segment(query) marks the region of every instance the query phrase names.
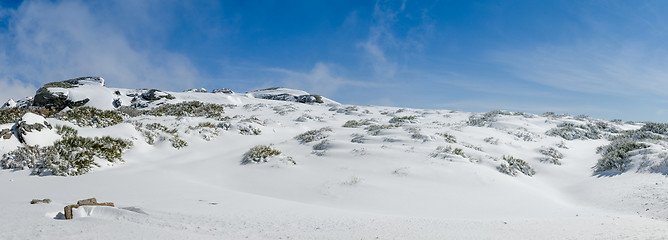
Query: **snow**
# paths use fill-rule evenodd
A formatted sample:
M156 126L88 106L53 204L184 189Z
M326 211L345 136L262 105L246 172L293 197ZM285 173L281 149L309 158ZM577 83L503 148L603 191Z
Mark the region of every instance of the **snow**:
M664 174L635 171L637 167L616 176L594 175L592 168L600 157L595 148L607 144L608 140L568 140L544 134L559 123L569 121L581 124L589 120L570 117L554 118L531 115L500 115L487 127L470 126L465 123L472 114L464 112L330 104L305 104L259 99L250 94L219 94L192 92L167 92L176 98L162 102L200 101L210 103L227 104L224 114L233 127L209 132L193 129L198 123L223 121L192 117L162 117L140 116L108 128L85 128L55 119L45 119L53 125L68 125L78 130L81 137L108 136L132 140L135 146L123 155L125 161L104 165L84 175L74 177L32 176L29 171L0 170L0 211L4 216L0 223L0 239L270 239L629 239L668 239L668 180ZM166 137L150 146L136 124L158 123L177 131L178 136L189 143L183 149L174 149ZM73 89L79 97L100 96L87 103L100 108L118 90L124 106L130 104L129 89L108 89L101 86L85 85ZM348 120L372 119L379 124L387 124L391 118L414 115L417 121L381 131L378 136L370 135L362 126L355 128L341 127ZM496 168L504 155L523 159L537 172L531 177L520 174L514 177L500 173ZM265 163L241 165L242 156L251 148L258 145L270 145L283 153ZM62 220L63 207L94 196L100 202L114 202L116 207L83 206L75 210L73 220ZM329 143L316 151L312 147L323 140L301 143L295 136L326 127L333 128L324 139ZM563 154L562 165L543 163L539 151L543 147L553 147ZM462 149L466 157L455 155L429 156L440 146ZM261 135L240 135L239 126L251 125L261 130ZM36 198L51 198L53 203L30 205L29 201ZM457 138L455 143L448 143L437 133L447 133ZM19 146L10 140L0 142L2 150ZM298 90L267 90L298 95L309 94ZM363 135L364 143L350 142L354 134ZM635 124L619 124L622 129L638 129ZM26 120L37 122L44 120L29 115ZM490 136L497 140L495 144L484 140ZM409 130L428 137L416 138ZM289 156L297 165L284 160ZM563 142L568 149L556 147Z

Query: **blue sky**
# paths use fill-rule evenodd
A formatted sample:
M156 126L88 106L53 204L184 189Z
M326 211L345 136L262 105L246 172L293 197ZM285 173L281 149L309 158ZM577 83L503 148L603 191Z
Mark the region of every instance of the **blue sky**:
M499 109L537 113L551 111L576 115L583 114L609 119L668 122L668 49L668 1L366 1L357 0L317 1L189 1L149 0L145 1L0 1L0 98L17 98L34 94L35 89L45 83L86 75L103 76L110 87L155 88L176 91L197 87L210 89L226 87L241 92L264 87L281 86L301 89L348 104L393 106L470 111L478 112Z

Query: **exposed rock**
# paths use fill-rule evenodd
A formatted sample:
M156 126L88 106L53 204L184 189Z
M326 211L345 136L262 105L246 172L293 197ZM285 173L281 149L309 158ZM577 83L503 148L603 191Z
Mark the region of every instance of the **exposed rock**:
M79 205L90 205L97 204L97 202L96 198L91 198L87 199L80 200L76 203Z
M122 102L120 98L117 98L113 100L112 105L115 107L113 108L118 108L122 106Z
M207 90L204 88L198 88L200 89L192 88L194 89L190 89L183 91L186 92L194 92L203 93L207 93Z
M0 131L0 137L3 139L10 139L12 137L13 133L11 130L12 129L3 129L1 130Z
M142 94L141 93L141 98L148 101L154 101L159 100L164 98L167 99L176 99L172 95L156 89L152 89L148 91Z
M19 142L29 145L38 145L43 146L48 145L60 137L53 128L46 120L45 118L36 114L30 112L23 115L19 120L13 127L12 131L16 136Z
M30 200L32 201L29 203L33 204L42 203L48 204L51 203L52 200L47 198L45 199L41 199L43 200L37 199Z
M285 93L281 93L283 94L257 94L255 97L259 98L272 100L287 101L303 103L323 103L322 97L319 95L303 95L297 96Z
M72 211L73 208L77 208L81 206L108 206L113 207L115 206L113 202L100 203L99 204L95 198L91 198L89 199L79 200L77 204L75 204L69 205L64 207L64 211L65 219L71 219L73 218Z
M219 88L221 89L216 89L212 90L212 93L218 93L231 94L235 93L233 91L227 88Z
M95 84L99 84L100 86L104 86L105 84L105 82L103 78L99 77L94 77L91 76L87 77L81 77L73 79L71 79L63 81L63 83L69 84L73 86L77 86L78 85L94 83Z

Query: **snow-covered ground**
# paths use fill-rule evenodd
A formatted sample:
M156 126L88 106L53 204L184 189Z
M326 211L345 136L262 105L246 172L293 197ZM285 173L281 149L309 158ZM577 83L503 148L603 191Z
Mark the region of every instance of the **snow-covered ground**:
M28 170L0 170L0 214L0 239L378 239L668 239L668 171L644 171L641 162L666 150L660 143L633 155L631 164L625 172L593 172L599 158L595 148L611 143L606 138L569 140L545 134L562 122L581 124L604 122L620 130L639 129L643 124L611 122L584 117L539 115L504 112L486 115L452 111L342 105L325 98L322 104L308 104L254 98L259 93L235 94L191 92L169 93L173 97L149 103L148 108L191 100L225 105L225 118L150 116L126 117L122 123L104 128L83 127L55 118L45 119L53 126L71 126L83 137L108 136L130 140L135 144L123 154L123 162L95 161L102 165L80 176L35 176ZM129 93L138 90L112 89L87 85L68 94L85 99L87 89L103 98L90 101L88 105L104 109L114 108L109 102L119 95L124 106L131 104ZM258 144L278 149L282 153L261 163L241 164L245 153ZM116 207L80 207L72 220L63 220L63 207L92 196L103 202L114 202ZM522 159L536 174L507 175L497 169L506 162L503 156ZM147 142L146 125L158 123L173 131L155 132L152 144ZM561 153L560 165L545 160L541 150L551 148ZM14 138L0 141L1 154L9 152L20 144ZM312 134L316 140L309 142L296 136L319 129ZM172 140L176 135L188 145L175 149ZM30 204L30 199L53 199L50 204ZM299 95L308 93L284 89L284 93ZM197 127L200 123L212 123L216 128ZM53 131L46 131L50 142L54 139ZM269 94L280 94L282 89L271 89Z

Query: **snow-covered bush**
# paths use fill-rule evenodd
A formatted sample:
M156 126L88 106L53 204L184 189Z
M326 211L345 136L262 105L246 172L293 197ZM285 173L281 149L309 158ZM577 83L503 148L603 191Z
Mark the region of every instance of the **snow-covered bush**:
M263 145L253 146L248 152L246 152L243 156L241 163L243 165L254 163L262 163L270 161L271 157L278 156L282 153L278 150L273 148L272 145L267 146ZM291 157L287 157L283 159L281 159L296 165L296 163Z
M383 130L395 128L399 127L399 125L393 124L381 125L373 124L375 125L370 125L365 128L366 131L371 135L375 136L380 135L380 134Z
M137 128L144 136L147 143L152 145L155 144L156 140L159 141L169 140L173 148L179 149L188 146L188 143L182 139L178 135L178 129L171 129L159 123L152 123L147 125L142 129L141 124L137 124Z
M329 142L327 139L325 139L316 144L312 146L313 151L312 153L318 156L323 156L329 148L331 144Z
M351 142L356 143L364 143L366 140L364 135L362 134L353 133L351 136L352 137Z
M112 126L121 123L123 120L123 115L120 111L102 110L93 107L83 106L81 107L76 107L76 108L61 112L56 115L58 119L70 122L82 127L91 127L102 128Z
M467 122L467 125L472 126L485 127L489 126L494 122L496 121L496 116L501 115L510 115L511 113L505 111L495 110L496 111L492 111L482 114L483 115L478 114L470 116Z
M239 123L252 123L257 124L263 126L265 125L265 122L254 116L253 116L239 120Z
M24 108L13 107L11 108L0 109L0 124L14 123L18 122L21 118L21 117L28 111Z
M362 119L360 120L350 120L344 123L342 127L349 128L355 128L363 126L366 126L374 123L376 121L373 119Z
M219 128L225 129L226 125L222 123L221 124L217 124L210 122L201 122L194 126L190 126L186 132L186 133L190 133L195 132L195 133L200 135L203 139L209 141L213 139L219 135L220 133Z
M506 132L510 135L512 135L524 141L531 142L535 141L535 138L537 138L536 134L533 133L528 130L529 129L524 128L520 128L518 129Z
M494 145L498 145L499 141L500 140L494 137L488 137L484 139L484 141L490 144Z
M408 123L418 123L417 116L403 116L401 117L393 117L393 118L389 120L389 123L399 124Z
M191 101L187 102L184 102L172 104L169 103L161 105L152 109L142 111L147 115L158 116L194 117L201 117L214 118L216 119L224 117L222 116L225 106L220 104L204 103L197 101Z
M416 140L420 140L424 142L431 141L435 139L431 136L422 134L421 131L422 130L418 127L410 126L412 127L408 127L404 128L407 132L411 134L411 138Z
M446 146L448 147L442 146L438 146L436 150L429 155L430 157L435 158L449 159L455 156L460 156L464 158L467 158L466 154L462 151L464 150L460 148L452 148L452 146Z
M286 105L275 106L272 108L276 114L283 115L285 115L291 112L293 112L297 111L297 108L292 105L288 104L284 104Z
M559 123L556 128L552 128L545 133L550 136L558 136L567 140L584 139L582 140L593 139L599 139L612 133L619 133L620 131L615 127L605 122L600 122L590 123L583 125L578 125L573 123L567 122Z
M568 116L568 114L558 114L554 112L546 112L542 114L541 115L541 116L554 119L562 118Z
M62 136L62 138L68 138L75 137L78 135L78 131L75 129L67 126L59 125L55 125L56 133Z
M329 111L335 111L338 113L343 113L347 115L354 114L356 114L354 113L360 110L355 106L338 106L338 105L330 108Z
M543 155L540 159L541 162L544 162L557 165L561 165L561 164L560 160L563 159L563 154L561 153L556 149L552 147L540 147L539 152Z
M1 160L3 168L16 169L32 169L33 174L42 175L47 175L49 174L63 176L80 175L88 172L94 167L99 165L95 163L95 159L103 159L111 162L122 161L122 153L132 146L132 142L116 138L106 136L102 137L87 138L76 136L70 136L71 132L69 132L60 140L55 142L53 146L44 147L30 146L24 146L3 155Z
M142 110L140 110L134 107L130 106L121 106L117 108L118 111L129 116L130 117L136 117L142 115Z
M532 176L535 175L535 171L528 163L521 159L515 158L512 156L507 156L503 155L503 162L496 169L501 172L513 176L517 176L518 172L528 176Z
M309 120L318 121L322 121L322 117L309 115L307 114L301 114L303 115L294 120L298 122L305 122Z
M239 134L244 135L260 135L262 131L260 131L262 130L251 125L240 125L238 126Z
M188 144L185 140L181 139L178 135L174 135L173 137L168 140L170 141L173 148L180 149L188 146Z
M446 142L451 143L456 143L457 141L455 136L448 133L436 133L436 135L442 136Z
M668 124L664 123L660 123L648 122L640 128L639 131L648 131L653 133L660 134L664 135L668 133Z
M328 137L328 132L332 132L332 129L329 127L325 127L315 130L310 130L295 137L295 139L299 141L303 144L315 141L324 139Z
M604 146L598 147L596 152L602 156L597 162L594 168L596 172L601 172L609 170L614 170L622 172L626 171L627 168L631 161L630 161L629 157L631 156L630 152L640 149L647 148L650 146L632 139L618 139L613 141L609 144Z

